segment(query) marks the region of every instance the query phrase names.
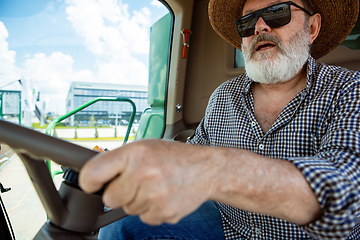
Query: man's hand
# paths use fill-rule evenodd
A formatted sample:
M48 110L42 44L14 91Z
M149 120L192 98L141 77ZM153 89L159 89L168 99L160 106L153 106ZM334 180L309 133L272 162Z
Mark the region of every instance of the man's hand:
M181 219L194 211L207 200L219 201L243 210L277 217L299 225L304 225L317 219L322 215L322 210L314 193L300 171L291 162L284 160L267 158L245 150L220 147L204 147L187 144L157 140L143 140L126 145L110 152L98 155L86 163L80 172L79 184L84 191L90 193L100 190L104 184L109 183L103 195L103 200L106 205L112 208L123 207L126 213L133 215L139 215L143 222L155 225L163 223L176 223Z
M192 146L186 144L156 140L145 140L128 144L122 147L104 154L99 154L85 164L80 173L79 180L81 188L88 193L92 193L101 189L105 183L109 183L103 195L103 200L106 205L111 208L117 208L122 207L127 214L132 215L139 215L142 221L149 224L155 225L163 223L176 223L182 218L194 211L203 203L208 199L211 194L211 175L213 172L207 165L207 161L202 161L198 158L200 153Z

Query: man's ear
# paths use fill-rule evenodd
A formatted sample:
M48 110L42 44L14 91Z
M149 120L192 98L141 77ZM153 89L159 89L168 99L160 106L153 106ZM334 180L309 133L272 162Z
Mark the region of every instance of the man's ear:
M309 43L312 44L317 37L320 31L321 27L321 15L319 13L315 13L317 14L312 15L309 20L309 28L310 34Z

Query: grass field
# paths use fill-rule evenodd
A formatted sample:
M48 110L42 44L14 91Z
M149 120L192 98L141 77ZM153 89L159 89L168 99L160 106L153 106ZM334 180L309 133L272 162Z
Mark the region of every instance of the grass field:
M42 126L40 126L40 123L32 123L32 127L36 129L46 129L48 126L48 124L46 124ZM61 123L60 123L54 128L59 129L76 129L74 128L76 127L68 126L66 126ZM81 129L91 129L95 127L93 126L77 126L79 127L77 127L75 128ZM97 128L111 128L113 127L107 126L97 126Z

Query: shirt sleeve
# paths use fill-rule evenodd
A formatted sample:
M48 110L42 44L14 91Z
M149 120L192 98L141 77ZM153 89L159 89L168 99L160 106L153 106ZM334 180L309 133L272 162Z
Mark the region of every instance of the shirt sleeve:
M191 139L187 140L186 144L187 143L189 144L205 146L210 145L208 137L206 133L206 130L204 126L205 119L204 117L198 126L194 135Z
M305 226L301 226L303 230L317 239L345 239L360 222L359 214L360 212L360 108L360 91L359 81L342 88L338 94L337 102L333 104L334 109L329 120L328 130L321 140L321 147L315 156L304 158L288 158L303 174L316 195L319 202L323 210L323 215L320 219Z

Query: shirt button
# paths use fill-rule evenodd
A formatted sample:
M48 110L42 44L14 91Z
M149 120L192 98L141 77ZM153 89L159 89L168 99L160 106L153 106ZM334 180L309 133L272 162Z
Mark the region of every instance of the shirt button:
M252 126L255 126L256 125L255 121L252 121Z
M255 233L259 235L261 232L262 231L258 228L255 228Z
M260 144L259 147L260 150L263 150L264 149L264 145L262 144Z

